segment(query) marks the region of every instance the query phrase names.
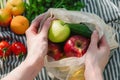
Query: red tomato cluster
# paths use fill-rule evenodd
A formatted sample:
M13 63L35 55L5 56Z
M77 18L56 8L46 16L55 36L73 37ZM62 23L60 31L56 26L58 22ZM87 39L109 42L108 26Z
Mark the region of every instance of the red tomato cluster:
M27 50L24 44L20 42L13 42L11 45L9 42L5 41L1 41L0 44L0 56L1 58L5 57L9 57L8 56L12 54L10 53L12 53L17 56L19 55L23 55L26 54Z

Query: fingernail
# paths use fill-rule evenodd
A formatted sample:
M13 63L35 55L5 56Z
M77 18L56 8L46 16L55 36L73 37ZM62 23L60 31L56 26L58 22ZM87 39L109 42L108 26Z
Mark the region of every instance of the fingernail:
M93 34L98 34L97 30L95 30L94 29Z

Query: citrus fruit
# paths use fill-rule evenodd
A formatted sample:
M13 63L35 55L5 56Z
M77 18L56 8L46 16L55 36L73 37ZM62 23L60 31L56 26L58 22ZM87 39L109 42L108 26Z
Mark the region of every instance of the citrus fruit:
M12 15L16 16L19 15L23 14L23 13L25 9L24 1L22 0L8 0L6 6L4 7L10 10L11 10Z
M10 23L12 19L12 16L9 10L5 9L0 9L0 26L4 26L5 27L9 26Z
M29 22L27 18L23 16L17 16L13 18L11 22L10 27L11 31L12 31L17 34L24 34L26 30L27 30L29 26Z

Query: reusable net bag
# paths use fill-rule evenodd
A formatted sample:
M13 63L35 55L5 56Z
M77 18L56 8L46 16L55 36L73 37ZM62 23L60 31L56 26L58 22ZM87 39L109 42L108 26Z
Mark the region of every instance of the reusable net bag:
M77 11L69 11L64 9L54 8L50 8L45 14L44 12L45 16L44 19L41 21L40 26L42 26L42 25L46 19L50 16L54 16L57 19L59 19L67 23L76 23L78 24L83 23L89 26L87 27L92 31L96 29L98 31L99 35L99 40L104 34L106 38L111 50L118 47L118 44L115 39L115 34L114 29L110 26L106 24L105 23L102 19L97 16L97 15L89 13ZM72 57L66 58L56 61L52 58L48 56L46 56L45 61L45 66L48 72L52 74L57 78L61 80L84 80L84 67L85 69L84 65L85 55L79 58L77 57Z

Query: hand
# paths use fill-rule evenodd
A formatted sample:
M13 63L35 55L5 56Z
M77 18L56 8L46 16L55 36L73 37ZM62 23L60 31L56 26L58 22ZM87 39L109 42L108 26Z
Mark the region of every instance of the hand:
M44 15L40 16L38 16L33 22L29 28L26 32L27 42L28 53L26 59L17 67L13 70L4 78L1 80L33 80L33 79L39 72L42 68L43 67L44 59L44 58L47 53L48 46L47 35L51 22L54 19L52 18L51 17L47 19L44 23L42 27L41 32L38 32L38 29L41 21L44 17Z
M102 73L109 59L110 51L109 45L108 44L105 38L105 36L102 37L100 41L99 40L98 32L95 30L92 35L91 38L91 42L88 49L86 53L85 66L85 76L86 80L96 80L102 80L102 76L101 75L102 75ZM101 76L101 79L100 79L100 75ZM97 76L98 74L99 76ZM96 75L96 79L95 77Z
M96 31L94 31L91 37L91 42L88 49L86 53L86 58L85 65L90 64L97 66L102 70L104 70L105 67L108 61L110 53L110 49L108 44L105 38L105 36L102 37L100 41L99 40L98 32Z
M4 78L1 80L33 80L33 79L40 71L44 65L43 66L44 60L44 58L47 53L48 46L47 35L51 22L54 19L52 18L51 17L47 19L44 23L40 32L38 32L38 29L41 21L44 17L46 15L41 15L43 16L38 16L33 22L26 32L27 42L28 53L26 59L17 67L12 71Z
M42 19L43 19L44 15L40 16L38 16L32 23L28 30L26 32L27 42L28 54L26 59L30 61L27 62L33 62L34 63L38 62L39 65L44 65L41 63L43 63L45 55L47 54L48 48L48 43L47 36L48 32L51 22L53 19L54 18L49 17L44 23L40 32L38 32L38 28Z

